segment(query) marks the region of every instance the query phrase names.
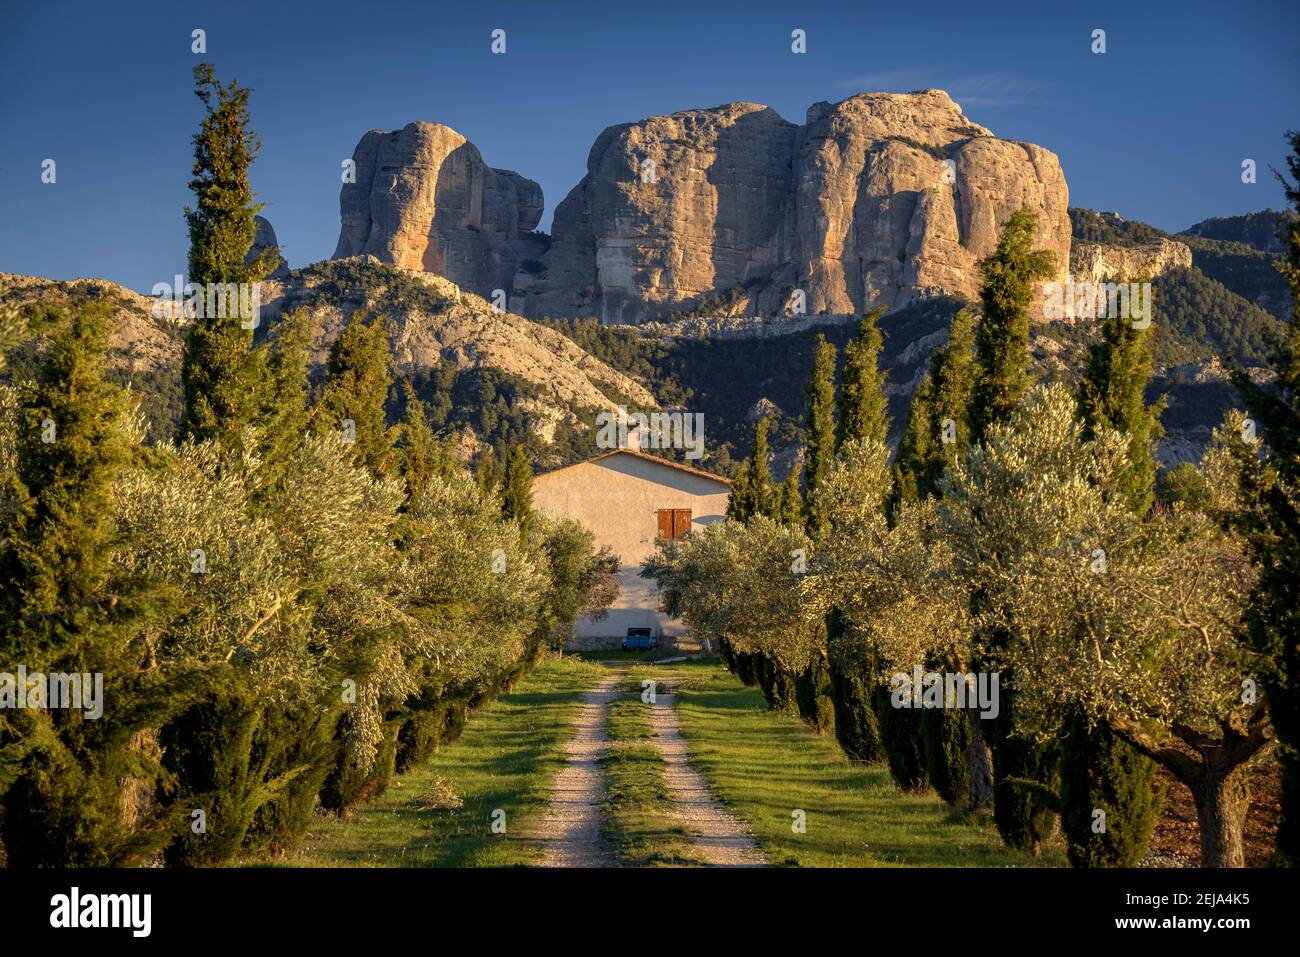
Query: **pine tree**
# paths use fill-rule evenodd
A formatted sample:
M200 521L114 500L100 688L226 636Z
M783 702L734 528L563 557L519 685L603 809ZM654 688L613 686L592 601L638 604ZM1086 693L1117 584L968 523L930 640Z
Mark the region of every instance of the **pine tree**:
M813 368L808 390L808 417L806 433L805 496L808 534L815 540L823 536L828 528L828 520L823 507L818 501L818 490L829 474L833 462L835 447L835 424L834 420L836 348L819 333L815 346Z
M1250 459L1242 470L1245 507L1237 520L1247 534L1262 574L1247 618L1252 645L1261 657L1269 710L1279 745L1278 754L1282 772L1281 820L1277 834L1274 861L1277 866L1300 867L1300 131L1286 133L1291 150L1286 160L1291 178L1277 174L1290 204L1297 213L1287 226L1287 255L1279 267L1291 288L1294 314L1281 330L1269 363L1276 376L1275 388L1258 386L1244 370L1234 370L1233 383L1243 396L1268 450L1262 467Z
M387 340L386 323L382 316L367 320L355 313L332 345L327 365L327 377L316 419L318 428L333 430L351 445L356 462L377 477L389 477L394 467L393 448L397 430L388 428L386 405L392 382L390 373L391 357Z
M1156 818L1161 796L1154 787L1155 765L1103 725L1090 726L1082 714L1074 711L1067 720L1063 733L1060 773L1061 819L1073 866L1136 866L1143 856ZM1152 449L1162 432L1159 420L1164 400L1147 406L1144 395L1153 367L1150 327L1138 328L1130 318L1111 315L1102 321L1100 341L1091 346L1078 397L1087 439L1108 428L1129 435L1126 461L1107 491L1140 517L1146 514L1153 501L1157 467ZM1104 811L1106 828L1094 828L1094 814Z
M156 669L147 668L142 632L157 616L167 596L147 583L117 581L114 571L116 525L113 486L116 473L130 462L131 450L124 427L127 410L124 394L102 380L107 341L105 308L94 303L47 314L51 340L34 386L22 390L14 483L19 505L3 532L7 547L0 550L0 641L12 661L24 663L30 675L78 675L83 683L83 699L62 705L6 711L0 726L0 794L4 795L3 836L10 866L122 866L141 863L163 846L176 819L154 809L132 822L124 812L128 783L149 788L161 780L156 762L131 744L134 737L185 705L193 689L192 676L170 675L170 685ZM28 687L10 690L31 700Z
M194 69L196 92L206 111L194 141L193 178L189 184L197 199L196 206L184 209L190 237L188 264L190 282L206 290L208 285L255 284L268 274L279 257L279 248L269 248L250 263L245 261L255 239L255 216L263 206L254 203L248 171L260 149L248 112L249 89L217 82L211 64L201 64ZM204 297L204 316L196 318L188 336L182 366L184 401L181 434L196 440L211 439L229 447L237 447L241 429L255 417L261 385L258 358L252 351L252 323L229 309L219 310L211 297ZM209 315L213 311L226 311L226 317Z
M883 341L878 325L880 309L867 312L855 334L845 346L838 406L839 417L836 426L836 449L841 448L846 441L854 439L873 439L884 444L889 430L888 404L884 389L887 372L878 367Z
M1003 229L996 251L980 263L983 280L981 288L982 317L976 338L979 373L975 386L971 420L973 441L981 440L988 425L1008 419L1033 379L1029 369L1029 308L1034 295L1036 281L1049 277L1056 267L1051 251L1033 249L1036 226L1035 216L1026 208L1014 214Z
M522 538L527 542L531 526L532 514L532 470L524 447L521 443L515 447L506 464L503 482L502 505L504 518L516 520L519 524Z

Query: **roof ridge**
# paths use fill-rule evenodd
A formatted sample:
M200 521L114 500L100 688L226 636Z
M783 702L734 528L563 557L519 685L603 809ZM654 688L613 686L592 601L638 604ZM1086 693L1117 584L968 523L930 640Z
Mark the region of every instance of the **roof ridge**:
M650 455L638 449L624 448L617 448L591 457L536 474L535 478L541 478L578 465L598 461L616 454L626 454L721 483L730 486L732 483L730 479L699 469L694 468L662 457Z

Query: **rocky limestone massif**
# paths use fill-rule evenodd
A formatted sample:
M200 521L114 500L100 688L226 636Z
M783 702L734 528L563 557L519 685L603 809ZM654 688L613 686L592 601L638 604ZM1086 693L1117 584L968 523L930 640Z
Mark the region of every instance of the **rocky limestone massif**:
M975 263L994 249L1000 228L1017 209L1027 205L1039 218L1039 245L1054 252L1062 280L1069 263L1068 189L1056 155L1038 146L1005 140L967 119L946 92L931 90L908 94L869 93L809 108L804 125L788 122L767 106L743 102L608 127L594 142L584 177L556 209L549 250L526 249L519 230L536 225L541 193L529 180L514 190L489 184L507 175L485 168L468 142L445 127L415 123L396 133L368 133L357 149L358 184L343 187L339 257L366 252L398 265L438 272L485 296L495 287L512 289L511 306L531 317L597 316L604 322L640 323L678 312L705 312L724 298L733 311L771 316L785 312L792 289L804 290L806 314L857 314L876 305L890 311L934 294L974 296L979 278ZM507 277L510 262L523 267Z
M1163 239L1134 245L1119 245L1075 241L1070 254L1070 270L1076 282L1098 282L1143 279L1150 280L1173 269L1191 267L1193 263L1192 250L1185 243Z
M767 107L746 103L683 113L610 128L595 142L584 179L556 210L552 247L542 260L545 270L523 290L528 315L597 315L605 322L639 322L699 306L706 297L739 294L745 312L773 315L784 311L792 289L803 289L807 313L858 314L871 307L893 310L932 294L975 295L978 279L975 262L993 250L1000 227L1022 205L1031 208L1039 219L1039 245L1054 252L1062 278L1069 258L1068 190L1056 156L1040 147L1005 141L967 119L945 92L933 90L910 94L861 94L836 104L812 105L802 127L787 122ZM652 182L640 173L652 162Z
M362 137L353 154L355 182L344 182L340 192L341 230L334 259L365 255L408 269L436 273L479 295L490 297L497 288L509 292L522 263L540 254L546 241L532 234L544 210L541 186L516 173L487 166L476 147L457 132L439 124L415 122L395 131L372 130Z

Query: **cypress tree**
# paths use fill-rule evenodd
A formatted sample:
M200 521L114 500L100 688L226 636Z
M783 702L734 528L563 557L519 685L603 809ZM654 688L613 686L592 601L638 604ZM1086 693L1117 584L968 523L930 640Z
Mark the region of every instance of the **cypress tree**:
M392 382L390 373L391 357L388 345L385 319L379 316L368 320L355 313L332 344L327 365L327 377L317 416L318 427L336 430L351 446L356 463L378 477L389 477L395 465L393 449L397 430L388 428L386 405Z
M969 434L969 412L974 380L972 350L974 333L972 314L964 307L952 317L947 344L931 356L929 375L915 389L907 423L894 464L895 482L890 501L891 509L901 501L939 495L939 484L945 470L966 450ZM967 799L971 777L970 767L971 723L967 715L952 708L924 709L913 719L913 712L905 712L906 720L916 720L926 778L945 801L955 804ZM963 671L964 662L953 660L931 660L925 667L943 672Z
M1289 131L1286 135L1291 151L1286 160L1291 178L1277 174L1296 216L1287 223L1287 254L1278 267L1290 285L1293 301L1293 317L1281 328L1268 363L1276 375L1276 387L1258 386L1244 370L1234 370L1233 382L1244 398L1267 448L1263 467L1251 460L1243 471L1243 490L1246 506L1238 521L1247 534L1262 574L1248 614L1249 637L1263 664L1262 676L1277 740L1282 777L1281 820L1277 834L1274 865L1291 867L1300 866L1300 507L1296 490L1300 487L1300 132Z
M503 495L502 499L503 515L506 519L513 519L519 523L522 539L527 540L531 526L532 506L532 471L524 445L516 445L506 464L503 485Z
M880 309L867 312L855 334L845 346L838 406L839 417L836 426L836 449L842 447L845 442L852 439L872 439L884 443L888 435L889 421L884 385L888 372L879 368L879 359L884 340L878 327Z
M8 519L0 555L0 641L12 661L24 663L30 674L100 676L82 689L82 699L57 706L42 693L42 707L17 709L9 701L0 730L0 792L4 795L3 838L10 866L124 866L142 863L162 846L178 820L153 807L131 822L125 812L128 784L155 786L162 780L156 763L131 743L137 733L155 727L193 694L193 676L163 675L147 665L142 633L167 597L149 583L116 581L113 485L116 473L130 462L131 448L122 424L128 411L123 393L103 380L103 363L107 342L105 308L92 304L44 314L53 331L35 383L20 390L16 470L10 479L19 507ZM29 687L10 689L31 701Z
M982 317L976 338L979 373L975 386L971 420L973 441L980 441L989 425L1006 420L1017 407L1022 396L1032 382L1029 366L1029 309L1037 281L1051 276L1055 267L1053 253L1045 250L1033 251L1036 223L1034 215L1026 208L1014 214L1003 229L995 252L980 263L983 280L981 288Z
M969 445L971 406L975 375L972 347L974 338L974 319L970 311L963 307L952 318L947 344L932 355L929 374L914 391L908 418L894 466L895 487L892 501L917 500L927 495L937 495L943 473Z
M427 421L424 403L419 400L409 380L402 380L405 409L400 431L399 453L401 474L407 488L407 507L419 499L434 476L449 478L460 468L449 448L437 439Z
M475 469L475 481L480 493L485 496L489 495L496 491L501 484L500 468L495 450L489 445L479 455Z
M1127 433L1129 439L1125 464L1114 481L1110 494L1119 496L1137 516L1144 516L1153 502L1157 468L1153 449L1163 433L1160 420L1164 399L1147 406L1144 396L1154 365L1151 349L1151 327L1137 328L1131 319L1111 315L1102 321L1100 341L1092 345L1080 389L1080 409L1090 437L1107 428Z
M735 468L729 493L726 514L727 518L739 522L746 522L754 513L753 502L749 484L750 480L750 464L748 459L740 462Z
M924 784L906 764L906 757L913 745L916 731L913 714L890 707L887 690L882 700L880 693L883 689L876 660L870 656L864 661L827 663L828 679L825 685L833 707L835 733L843 751L857 760L873 761L885 754L900 786L914 788ZM889 422L884 385L887 373L878 366L883 343L878 324L880 310L873 310L864 317L854 335L845 346L836 432L837 450L850 440L887 441ZM841 639L845 625L839 611L833 610L826 617L828 649ZM887 754L886 736L894 741L901 764Z
M803 524L803 505L799 485L798 468L796 464L791 470L787 477L777 489L776 496L778 504L773 517L778 521L786 525L793 526Z
M835 450L835 424L834 420L836 348L819 333L816 340L812 373L807 392L808 400L808 418L806 432L805 497L807 518L806 523L809 536L816 540L824 536L829 524L824 508L819 502L819 489L830 473Z
M929 493L927 482L929 464L933 455L933 445L936 439L932 431L933 414L932 403L932 376L921 380L913 391L908 414L892 468L894 481L890 501L893 508L899 501L917 501Z
M1068 716L1062 731L1060 775L1061 822L1070 862L1074 867L1136 867L1144 857L1161 803L1161 793L1155 786L1155 764L1101 725L1090 727L1086 717L1076 708ZM1105 819L1097 818L1096 811L1104 811ZM1104 830L1097 827L1104 820Z
M1077 709L1068 716L1063 730L1060 769L1061 822L1073 866L1136 866L1144 854L1162 797L1155 787L1155 765L1103 725L1091 725ZM1130 318L1109 315L1102 322L1099 341L1091 346L1079 393L1079 406L1090 438L1103 429L1119 430L1129 436L1126 459L1108 491L1138 516L1146 515L1153 501L1157 467L1152 448L1161 434L1159 419L1164 400L1147 406L1144 395L1153 367L1150 326L1138 328ZM1097 828L1097 811L1104 812L1105 829Z
M1034 296L1035 282L1051 275L1055 265L1051 252L1033 250L1036 222L1028 208L1014 214L1003 229L996 251L980 263L983 279L981 290L982 314L976 336L977 371L971 402L971 442L980 441L990 425L1008 419L1032 381L1029 365L1029 309ZM976 749L986 736L991 747L994 773L994 819L1002 838L1012 847L1036 853L1050 831L1054 817L1055 800L1047 800L1056 772L1057 757L1054 742L1044 744L1016 732L1013 676L1006 671L1001 675L1000 713L996 720L971 725ZM1012 639L1002 631L985 636L985 643L997 647ZM972 767L972 778L981 779L984 772ZM977 594L972 600L978 605L982 598Z
M256 284L270 272L279 256L279 248L269 248L250 262L245 261L255 239L255 216L263 206L254 203L248 171L260 149L248 111L249 90L234 82L226 86L217 81L210 63L194 67L196 94L206 109L199 131L194 137L194 161L190 186L196 197L196 206L184 209L190 237L188 267L190 283L206 288L210 284ZM181 435L198 440L211 439L232 448L238 444L240 430L255 417L261 385L258 357L252 353L253 324L236 315L210 316L216 304L205 298L204 316L196 318L188 335L182 365L184 400Z
M307 429L310 416L308 400L308 348L311 332L311 318L304 309L289 315L278 324L268 343L261 348L270 351L265 364L266 372L265 388L258 416L262 482L259 498L269 494L283 479L289 458L300 445Z
M754 425L751 456L748 461L749 476L747 485L753 513L772 516L776 503L770 481L768 434L770 423L769 417L764 416Z

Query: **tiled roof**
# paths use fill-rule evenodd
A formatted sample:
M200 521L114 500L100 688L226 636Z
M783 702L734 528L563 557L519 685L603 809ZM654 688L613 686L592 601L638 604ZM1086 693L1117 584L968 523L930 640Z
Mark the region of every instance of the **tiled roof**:
M614 455L625 454L700 477L712 480L730 487L731 483L729 479L667 459L645 453L641 451L628 448L619 448L575 463L537 474L534 479L539 479L556 474L574 466L599 461Z

